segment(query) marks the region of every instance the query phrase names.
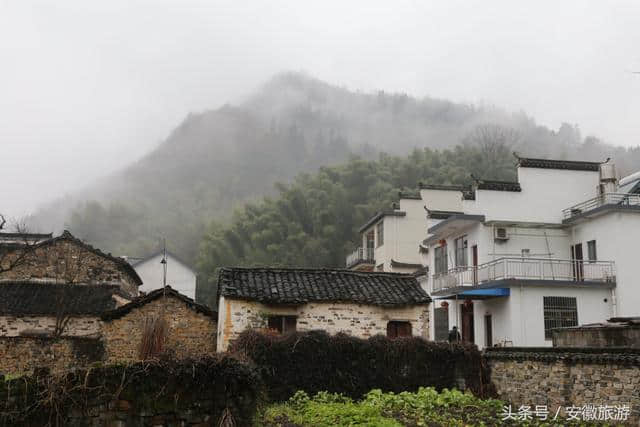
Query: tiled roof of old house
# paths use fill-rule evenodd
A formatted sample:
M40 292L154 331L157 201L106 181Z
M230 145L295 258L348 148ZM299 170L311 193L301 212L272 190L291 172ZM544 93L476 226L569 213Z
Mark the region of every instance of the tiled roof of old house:
M215 313L206 306L195 302L194 300L178 292L169 286L166 286L163 291L163 288L157 289L122 306L106 312L102 314L101 318L104 320L109 320L122 317L134 309L141 307L166 295L166 296L175 298L185 303L190 308L198 312L215 318Z
M291 268L221 268L218 279L219 294L223 296L275 304L302 304L310 302L346 302L382 306L398 306L430 303L431 299L418 283L414 275L406 274L371 272L361 272L345 270Z
M59 314L70 315L95 315L114 308L116 304L113 295L119 293L119 287L115 285L61 284L42 282L16 281L0 283L0 316L9 315L55 316Z

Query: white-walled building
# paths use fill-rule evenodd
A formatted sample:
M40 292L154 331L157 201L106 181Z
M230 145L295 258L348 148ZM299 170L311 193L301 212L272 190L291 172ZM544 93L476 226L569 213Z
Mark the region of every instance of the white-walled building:
M176 291L195 300L197 274L186 262L182 261L168 250L166 253L167 267L167 271L166 284L171 286ZM139 287L139 290L147 293L163 287L164 274L162 261L163 257L163 251L161 250L141 259L134 259L128 258L132 266L143 281L143 285Z
M434 300L432 307L431 337L446 340L446 331L457 325L465 340L474 342L480 347L498 345L531 346L551 346L551 328L605 321L609 317L637 315L640 304L640 290L635 282L634 243L640 241L640 201L638 177L624 178L618 187L612 165L606 163L563 161L521 158L518 163L517 182L486 181L478 180L471 190L443 187L423 195L428 212L428 236L420 246L427 249L428 269L424 284ZM428 196L435 191L447 194L437 199Z
M425 215L424 204L421 197L401 193L399 201L391 210L379 212L366 222L359 230L361 237L361 246L346 258L346 267L352 270L411 273L423 267L424 260L417 246L418 238L425 233L427 223Z

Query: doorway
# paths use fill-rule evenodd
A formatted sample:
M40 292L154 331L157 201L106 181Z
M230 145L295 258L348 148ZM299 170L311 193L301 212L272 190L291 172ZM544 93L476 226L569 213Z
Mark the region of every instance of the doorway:
M478 282L478 249L477 245L473 245L472 248L472 255L473 277L473 285L476 285Z
M583 255L582 244L571 245L571 250L573 262L573 275L575 281L582 281L584 277Z
M485 347L492 347L493 345L492 330L492 315L488 314L484 316L485 324Z
M473 303L471 300L467 300L461 307L462 325L462 341L470 343L474 343L474 324Z

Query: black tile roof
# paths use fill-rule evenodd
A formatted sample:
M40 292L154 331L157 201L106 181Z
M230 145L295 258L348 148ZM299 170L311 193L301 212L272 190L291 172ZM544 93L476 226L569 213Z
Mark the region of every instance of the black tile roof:
M452 216L455 215L459 215L464 213L462 212L457 211L453 211L433 210L427 209L427 214L428 218L435 219L447 219Z
M449 191L464 191L469 189L469 186L455 185L430 184L424 184L426 183L419 182L419 188L422 189L438 190Z
M504 181L490 180L477 180L476 188L481 190L502 191L520 192L521 190L520 184L517 182Z
M216 313L204 305L197 303L192 299L180 293L167 285L164 289L160 288L148 293L144 296L137 298L129 303L115 309L105 312L101 316L101 320L110 320L122 317L136 308L139 308L153 301L166 295L184 302L186 306L197 312L204 314L211 317L216 317Z
M73 315L97 315L103 312L114 308L116 304L112 296L118 293L119 289L117 285L62 284L41 282L16 281L0 283L0 315L11 315L56 316L62 308L64 314Z
M347 270L289 268L222 268L219 273L218 282L219 294L226 297L251 300L274 304L302 304L310 302L347 302L383 306L398 306L430 303L431 297L422 289L413 275L375 272L359 272Z
M601 163L597 162L577 161L544 159L528 158L518 158L518 166L521 167L535 168L552 169L576 170L583 171L598 171Z

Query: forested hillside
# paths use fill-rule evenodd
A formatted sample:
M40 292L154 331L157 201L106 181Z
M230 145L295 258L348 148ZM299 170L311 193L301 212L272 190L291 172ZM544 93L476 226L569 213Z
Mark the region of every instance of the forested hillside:
M358 236L357 230L375 211L390 208L391 203L398 200L398 192L416 190L419 182L434 184L470 184L470 174L488 179L515 179L515 159L505 143L484 145L459 146L449 150L416 149L407 157L381 155L375 162L352 158L347 164L333 167L324 167L314 174L301 174L290 186L278 185L278 195L272 198L268 197L257 203L250 203L236 212L230 224L213 223L209 226L201 245L198 266L202 273L198 298L211 304L214 299L216 269L224 265L243 266L265 265L274 266L344 267L345 255L355 248Z
M410 176L411 164L400 165L407 160L383 156L379 163L367 163L360 160L345 167L346 181L334 175L343 169L325 169L318 175L327 184L340 182L345 192L361 178L348 176L349 167L382 168L376 175L375 186L366 188L367 199L355 199L355 209L346 193L335 194L341 209L359 211L356 223L388 200L388 190L402 186L414 186L419 178L433 178L434 182L459 182L473 169L480 175L495 172L492 162L482 166L456 158L457 150L490 150L498 142L508 152L514 150L529 156L597 160L613 156L622 172L640 168L640 151L607 146L594 138L583 139L577 126L563 124L557 132L538 125L523 113L510 114L495 108L477 107L428 98L418 99L402 94L353 92L298 73L285 73L275 77L246 99L235 105L190 115L151 153L117 173L87 186L85 190L43 208L30 222L35 230L58 231L64 226L83 239L114 254L140 256L157 248L162 237L166 237L170 249L194 264L204 231L212 235L210 223L229 224L233 210L267 195L282 197L282 190L274 191L275 182L289 183L298 173L313 173L323 166L342 164L354 154L365 160L374 160L383 152L393 155L406 155L418 148L411 156L425 156L425 163L416 163L417 172ZM335 231L324 221L327 237L314 241L314 258L328 264L328 258L316 255L329 238L351 229L350 224L334 224ZM300 263L300 252L276 257L279 263ZM283 231L263 228L264 235ZM335 253L331 265L343 256ZM296 180L297 186L312 177ZM436 153L432 149L452 149Z

